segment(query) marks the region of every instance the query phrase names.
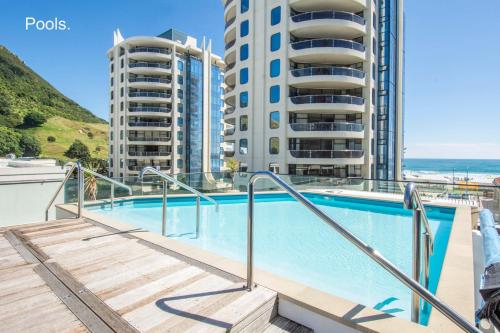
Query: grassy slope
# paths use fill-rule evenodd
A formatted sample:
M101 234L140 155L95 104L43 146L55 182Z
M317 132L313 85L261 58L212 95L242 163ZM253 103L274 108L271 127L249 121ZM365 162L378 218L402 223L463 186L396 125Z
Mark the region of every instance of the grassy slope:
M107 159L108 143L107 145L108 129L108 124L85 123L58 117L51 117L42 127L25 130L25 131L34 135L40 142L42 146L42 156L67 160L63 154L73 142L75 139L79 139L88 146L93 157L97 157ZM47 142L47 136L54 136L57 142ZM94 135L91 140L88 136L88 131ZM100 151L96 151L96 147L100 147Z

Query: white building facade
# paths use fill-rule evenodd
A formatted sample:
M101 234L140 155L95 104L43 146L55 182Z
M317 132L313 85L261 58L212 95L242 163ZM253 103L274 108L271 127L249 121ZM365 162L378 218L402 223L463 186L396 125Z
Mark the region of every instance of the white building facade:
M238 159L241 169L250 171L270 170L284 174L393 179L400 179L403 141L403 0L259 0L224 0L225 34L226 90L225 101L228 106L224 112L226 149L224 157Z
M196 39L176 30L172 29L156 37L145 36L123 39L119 31L115 32L114 46L108 51L110 88L109 113L110 130L109 135L109 164L110 176L117 177L136 176L144 166L153 166L163 172L173 174L184 173L219 172L223 164L223 98L224 64L221 58L211 53L211 41L207 46L204 38L199 48Z

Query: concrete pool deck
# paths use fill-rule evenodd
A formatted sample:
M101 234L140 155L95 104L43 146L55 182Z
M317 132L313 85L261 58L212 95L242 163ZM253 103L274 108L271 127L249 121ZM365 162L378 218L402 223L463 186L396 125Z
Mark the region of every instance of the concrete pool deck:
M278 309L279 314L311 328L316 332L460 332L459 328L437 311L432 311L428 326L424 327L411 322L317 290L276 275L256 269L255 279L257 283L278 293L279 304ZM472 323L474 320L474 292L472 234L471 228L474 211L472 207L454 205L449 203L428 201L425 203L436 206L457 208L436 295ZM241 263L147 231L134 231L134 226L108 218L91 211L83 210L83 216L98 224L119 231L126 232L132 236L201 262L210 266L242 278L246 277L246 265ZM354 195L349 191L338 190L333 193L322 191L305 191L332 195L360 197L375 200L401 202L401 195L380 195L376 193L366 193ZM58 218L67 218L75 215L76 207L68 204L57 206ZM173 195L177 196L191 196L189 195Z

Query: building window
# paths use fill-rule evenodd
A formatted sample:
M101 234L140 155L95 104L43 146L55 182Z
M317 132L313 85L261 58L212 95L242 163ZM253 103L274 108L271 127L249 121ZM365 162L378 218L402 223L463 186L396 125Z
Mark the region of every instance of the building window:
M110 154L113 154L113 145L110 145Z
M113 73L114 71L114 64L112 63L110 68L110 72Z
M239 153L242 155L246 155L248 152L248 140L246 139L240 139L239 142Z
M249 9L249 0L241 0L241 13L244 13L248 11Z
M114 164L112 157L109 161L110 167L113 168L113 164ZM111 172L111 176L112 178L112 174Z
M112 103L110 106L110 113L112 114L114 111L114 106Z
M248 129L248 116L244 115L242 116L240 116L240 131L247 131Z
M110 81L110 86L112 87L114 84L114 78L112 77Z
M120 96L123 97L124 95L124 88L122 88L124 87L120 88Z
M113 100L114 98L114 93L112 90L110 93L110 99Z
M177 146L177 154L179 155L183 155L183 146L179 145L181 146Z
M122 72L120 75L120 81L123 82L124 80L124 75Z
M124 138L124 134L123 130L120 130L120 140L123 140Z
M277 137L271 137L269 140L269 152L271 155L275 155L279 154L279 138Z
M179 75L177 79L178 80L178 84L181 85L183 85L183 76Z
M281 20L281 7L279 6L274 8L271 11L271 25L273 26L279 24Z
M123 144L120 144L120 154L123 154Z
M120 62L120 67L123 68L124 66L124 59L122 58Z
M179 113L183 113L183 105L182 103L178 103L177 108L177 109Z
M275 85L270 87L270 103L278 103L280 100L280 87L279 85Z
M124 109L124 103L122 102L120 102L120 111L123 111Z
M271 44L271 50L272 52L276 51L280 49L281 35L280 33L276 33L272 35L270 40Z
M249 33L249 22L247 19L240 24L240 37L244 37L248 35Z
M182 117L178 117L177 120L177 125L179 126L183 126L183 119Z
M270 74L271 78L278 77L280 74L280 59L275 59L270 62Z
M110 121L110 125L112 128L113 124L113 118L111 118Z
M182 99L184 98L183 94L183 90L182 89L178 89L177 94L178 94L178 98Z
M240 93L240 107L243 108L247 107L248 105L248 92L245 91Z
M244 84L248 83L248 68L242 68L240 71L240 84Z
M114 132L112 131L110 131L110 140L112 141L114 138Z
M269 123L270 129L275 129L279 128L280 124L280 115L279 111L274 111L270 113L270 125Z
M181 169L182 167L183 169L183 161L182 159L178 159L177 162L177 168Z
M183 133L184 132L181 131L177 132L177 139L180 141L184 140L183 139Z
M245 44L240 47L240 61L243 61L248 59L249 55L249 48L248 44Z
M184 62L180 60L178 62L178 67L179 71L182 71L180 72L184 71Z
M122 115L120 118L120 125L123 125L124 123L124 118Z

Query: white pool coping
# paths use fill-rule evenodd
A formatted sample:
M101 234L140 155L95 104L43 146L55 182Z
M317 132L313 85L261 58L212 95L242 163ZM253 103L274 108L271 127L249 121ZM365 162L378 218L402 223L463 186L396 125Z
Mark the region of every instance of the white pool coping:
M261 285L278 292L280 301L280 314L307 326L319 333L332 331L345 332L427 332L463 332L456 326L437 311L431 312L428 326L421 326L402 318L391 316L348 300L335 296L268 272L255 269L255 281ZM434 206L451 207L456 209L436 296L454 309L472 323L474 322L474 281L472 235L472 208L429 200L425 202ZM151 232L142 231L138 232L131 231L130 235L178 253L240 277L246 278L246 264L242 263ZM338 196L397 202L401 202L402 196L380 193L341 190L329 191L303 191L303 192L320 193ZM103 216L83 208L83 217L120 231L137 230L135 226ZM58 218L73 216L77 210L74 204L57 205ZM149 196L147 197L127 197L125 200L160 197L158 196ZM214 193L215 196L242 194L247 193ZM192 195L172 195L171 197L192 197Z

